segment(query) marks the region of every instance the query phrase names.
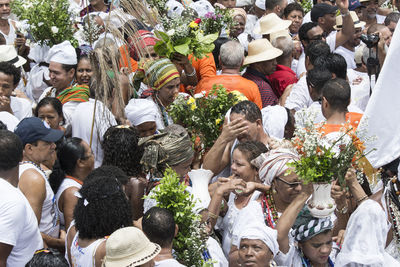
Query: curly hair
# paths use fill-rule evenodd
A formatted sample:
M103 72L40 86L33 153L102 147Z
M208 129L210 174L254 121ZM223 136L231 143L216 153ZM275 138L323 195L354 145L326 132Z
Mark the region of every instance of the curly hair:
M51 267L55 266L60 267L67 267L69 266L67 261L62 253L61 254L58 250L51 248L47 248L35 252L34 256L33 257L25 266L26 267Z
M102 165L107 165L116 166L123 170L128 176L138 176L141 172L141 168L140 161L142 157L143 153L143 149L138 145L139 139L139 133L135 127L129 127L113 126L108 129L104 134L102 146L104 154Z
M123 185L127 185L129 178L119 167L113 166L108 166L104 165L95 169L86 177L85 181L92 180L90 179L95 179L96 177L103 176L107 177L110 179L116 179Z
M6 62L0 62L0 72L3 73L8 76L13 76L13 84L14 86L18 85L19 82L21 78L21 72L20 68L16 68L13 64Z
M237 149L245 155L248 162L250 162L254 159L258 157L260 154L268 152L268 148L262 143L258 141L248 141L237 144L234 149L235 150Z
M79 192L81 195L74 210L74 216L76 228L79 232L79 237L85 239L98 239L110 235L118 229L125 227L132 226L133 220L130 205L126 196L122 189L122 185L115 179L111 179L108 177L101 176L85 181Z

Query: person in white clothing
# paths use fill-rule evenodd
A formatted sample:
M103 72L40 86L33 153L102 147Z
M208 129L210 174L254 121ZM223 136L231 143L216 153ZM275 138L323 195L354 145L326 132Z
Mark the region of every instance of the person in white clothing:
M26 198L17 187L18 181L19 162L22 158L23 149L22 144L18 137L8 130L0 130L0 266L24 267L27 262L31 259L35 251L43 247L43 241L40 233L35 215Z
M8 112L13 115L18 119L21 120L24 118L32 116L32 112L31 103L26 99L21 98L12 96L12 93L18 84L21 78L21 71L12 64L7 62L0 62L0 111L4 111Z
M155 266L160 267L164 266L167 267L182 267L184 266L174 259L172 253L172 246L174 238L178 232L178 227L175 222L173 214L169 210L162 208L157 207L153 207L144 214L142 221L142 228L144 232L151 242L158 244L161 248L160 253L154 258L155 262Z
M16 127L15 132L20 138L24 147L24 153L22 161L19 168L19 181L18 186L29 202L36 216L38 224L44 240L49 247L60 249L64 247L64 239L59 232L59 223L56 210L54 194L45 173L40 166L44 161L51 159L56 147L54 142L58 141L64 134L62 131L51 129L49 125L36 117L32 117L23 119Z
M6 127L9 131L14 131L15 127L18 125L19 121L16 117L8 112L4 111L0 111L0 120Z
M144 137L153 135L153 134L157 133L157 129L156 120L157 122L158 109L155 103L146 99L131 99L128 104L125 108L125 111L127 118L137 129L139 131L140 137Z

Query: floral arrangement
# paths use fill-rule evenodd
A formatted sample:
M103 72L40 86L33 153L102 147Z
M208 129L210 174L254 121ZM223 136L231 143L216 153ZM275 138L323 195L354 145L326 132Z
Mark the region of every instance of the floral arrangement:
M96 18L95 20L96 15L91 15L86 16L81 25L81 23L77 24L78 30L75 34L76 34L78 40L82 40L89 44L93 45L94 42L98 40L101 34L104 30L104 26L100 26L100 25L96 23Z
M73 16L69 10L69 0L15 0L11 2L13 13L21 20L26 20L30 26L29 31L33 37L33 41L43 45L53 46L66 40L69 40L74 46L78 42L73 38L74 30L73 24L71 20Z
M169 167L165 172L163 177L153 194L152 194L147 197L157 200L157 206L163 208L170 210L174 215L175 221L179 227L178 233L173 242L173 248L178 261L187 266L213 266L209 263L204 261L202 257L202 252L206 249L205 244L207 237L204 233L203 227L200 223L200 215L194 213L193 211L195 204L192 195L186 190L186 186L180 182L178 175Z
M178 123L186 127L191 134L193 139L199 137L204 148L211 148L218 136L220 135L226 112L234 105L245 97L236 92L229 92L221 85L215 85L207 96L205 93L195 94L194 97L189 96L179 95L170 108L168 114L171 116L175 123Z
M215 12L210 12L206 13L202 19L201 29L202 29L205 34L218 33L220 33L223 28L227 29L227 30L231 29L234 25L232 14L233 13L231 9L223 9L217 6L216 8L215 6Z
M300 156L299 160L289 164L295 169L294 172L306 183L329 183L337 178L342 187L345 183L345 175L349 167L353 167L357 170L360 170L358 161L365 156L363 153L365 147L363 143L357 136L353 128L348 124L344 124L339 133L333 138L327 138L323 133L324 124L314 124L312 119L305 120L305 127L296 127L295 134L292 139L292 143L296 149ZM361 171L357 174L362 175Z

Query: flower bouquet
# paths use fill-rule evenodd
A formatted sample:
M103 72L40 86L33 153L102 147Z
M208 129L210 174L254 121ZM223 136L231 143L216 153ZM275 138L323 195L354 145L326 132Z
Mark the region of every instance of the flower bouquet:
M219 7L215 7L215 11L206 13L201 19L202 19L202 24L200 25L201 29L206 34L216 33L220 33L223 28L227 29L227 30L231 29L234 25L233 17L232 16L233 14L232 9L222 9Z
M34 42L44 45L52 46L60 43L68 39L74 46L78 42L73 38L74 30L73 23L71 19L73 16L69 10L69 0L15 0L11 2L13 13L21 20L26 20L30 26L28 30L31 34Z
M204 227L200 223L200 216L194 213L195 202L192 195L186 190L186 186L180 182L178 175L170 167L165 171L164 176L161 180L159 185L153 190L154 194L149 195L148 198L156 199L158 207L167 209L173 213L176 224L179 226L179 231L173 242L173 247L177 260L187 266L212 266L212 264L203 260L202 253L205 250L207 237Z
M306 203L313 217L328 217L334 210L336 205L330 196L331 182L337 179L341 186L345 186L345 176L348 168L353 167L357 170L360 170L357 161L365 156L363 153L364 145L357 136L353 128L348 124L344 124L340 131L324 135L324 124L314 124L312 119L305 120L305 127L296 127L295 134L292 140L293 144L300 156L299 160L288 164L293 167L295 173L306 183L313 183L314 191L312 198ZM362 174L361 170L358 174Z
M240 96L233 92L229 92L221 85L214 85L212 89L207 96L205 93L196 94L192 97L187 95L179 95L170 108L168 113L176 123L180 124L187 128L192 135L192 139L200 138L204 150L211 147L220 134L226 112L235 104L240 101Z

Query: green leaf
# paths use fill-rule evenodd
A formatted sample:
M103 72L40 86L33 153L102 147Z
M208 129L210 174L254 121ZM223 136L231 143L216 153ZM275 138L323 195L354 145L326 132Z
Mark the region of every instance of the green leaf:
M190 54L190 52L189 45L190 41L189 39L189 43L186 43L179 45L174 46L174 50L179 53L186 56Z

